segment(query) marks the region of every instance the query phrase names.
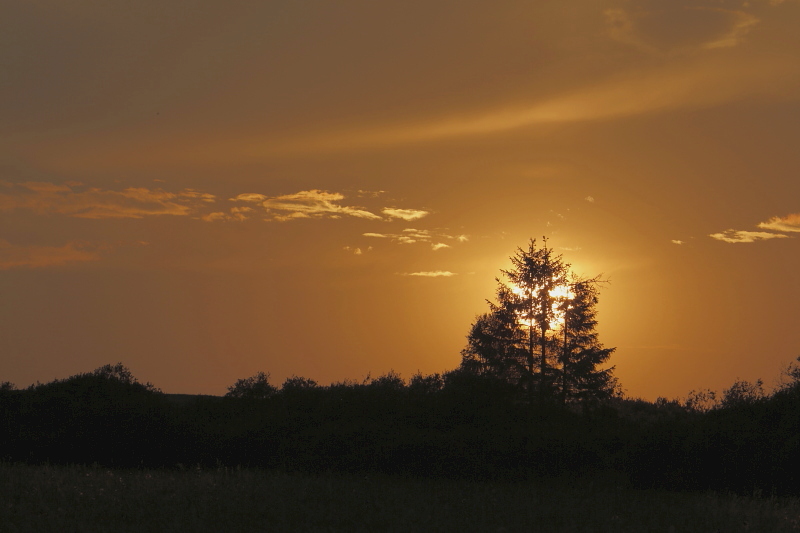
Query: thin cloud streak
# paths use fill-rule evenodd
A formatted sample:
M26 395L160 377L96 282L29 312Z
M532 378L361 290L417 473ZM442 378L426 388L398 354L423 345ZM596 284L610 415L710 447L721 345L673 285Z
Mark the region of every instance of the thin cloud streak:
M777 233L760 232L740 230L729 229L720 233L710 234L709 236L714 239L729 243L750 243L762 240L766 240L778 238L787 238L788 236L783 234Z
M61 247L28 245L15 245L0 238L0 270L7 270L17 268L43 268L64 265L70 263L86 262L99 260L101 256L93 247L82 243L70 242Z
M740 44L753 26L761 22L758 18L744 11L705 6L691 5L686 2L673 1L664 4L657 9L646 10L639 6L632 9L612 8L604 10L608 36L615 41L651 55L665 57L692 53L702 50L709 50L734 47ZM652 34L652 26L672 28L671 34L656 39ZM687 32L674 22L678 19L690 24L699 24L700 32L692 31ZM686 33L695 38L686 39Z
M346 206L338 203L346 197L340 193L333 193L316 189L291 194L271 197L256 193L243 193L229 200L234 201L242 201L256 203L265 209L266 213L274 220L281 222L304 218L339 218L343 216L349 216L374 220L383 220L380 216L359 207Z
M269 219L283 222L291 220L313 218L339 218L346 216L374 220L384 220L399 219L409 221L420 219L428 215L428 211L419 209L385 208L381 211L386 218L362 207L343 205L342 201L347 197L341 193L313 189L290 194L271 197L260 193L243 193L229 199L230 201L253 203L263 207ZM209 215L203 219L218 220L242 219L244 213L238 212L229 215L222 212ZM359 196L365 196L364 191L359 191ZM375 197L383 191L370 195Z
M10 211L18 209L29 210L39 214L60 214L76 218L99 219L126 218L139 218L162 215L186 216L192 214L201 206L215 201L216 196L189 189L174 194L160 189L134 188L127 188L121 191L105 190L97 188L85 188L80 184L67 184L61 185L45 182L27 182L15 184L3 181L0 191L0 211Z
M408 221L416 220L424 217L428 215L428 211L412 209L385 208L381 211L386 215L392 218L399 218Z
M436 270L438 271L425 271L409 273L402 274L406 276L425 277L452 277L458 274L453 272L449 271Z
M367 237L388 239L401 244L412 244L418 242L429 242L432 236L429 230L420 230L412 228L403 229L403 232L398 234L380 233L367 232L362 234L363 236Z
M252 141L242 140L228 148L238 156L254 157L312 152L340 151L499 133L536 125L607 120L684 108L708 107L729 103L757 93L779 98L797 98L794 89L800 81L800 70L795 63L775 59L738 63L707 64L700 61L684 65L632 72L538 103L526 105L512 105L482 112L464 113L459 116L437 119L412 125L402 125L332 133L327 135L280 143L274 140Z
M230 209L229 213L221 212L214 212L201 216L201 220L208 222L221 221L236 221L241 222L248 219L250 213L254 211L254 209L250 207L235 207Z
M793 213L795 214L790 214L783 217L772 217L768 221L757 224L759 228L777 231L792 232L800 232L800 213Z
M434 237L450 239L463 243L468 241L468 237L465 235L454 236L443 233L435 233L430 230L426 230L411 228L406 228L400 233L386 233L368 232L362 233L362 236L371 238L388 239L399 244L430 243L433 251L452 247L444 242L435 243L431 242Z

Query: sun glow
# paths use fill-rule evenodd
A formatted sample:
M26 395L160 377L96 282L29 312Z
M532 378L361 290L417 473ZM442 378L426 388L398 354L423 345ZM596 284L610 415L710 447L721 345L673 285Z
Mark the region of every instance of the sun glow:
M558 285L548 292L550 300L550 308L548 324L548 329L559 329L563 326L565 319L566 311L575 295L570 285ZM541 290L540 286L534 287L530 290L511 284L510 287L511 292L521 298L537 297ZM516 312L518 324L529 327L536 325L536 319L533 313L523 309Z

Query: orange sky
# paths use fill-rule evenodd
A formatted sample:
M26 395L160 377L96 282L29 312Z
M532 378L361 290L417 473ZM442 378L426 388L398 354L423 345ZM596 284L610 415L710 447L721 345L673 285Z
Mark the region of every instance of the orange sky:
M221 394L237 379L268 370L277 385L294 373L325 383L395 370L406 376L455 368L471 322L494 294L494 279L517 247L542 236L581 274L607 277L599 307L601 342L618 348L611 360L628 395L680 397L697 388L723 389L737 378L773 383L782 368L800 354L797 320L800 213L800 1L654 0L498 1L192 2L142 0L129 5L39 0L6 3L0 12L0 378L24 387L122 360L138 378L172 392Z

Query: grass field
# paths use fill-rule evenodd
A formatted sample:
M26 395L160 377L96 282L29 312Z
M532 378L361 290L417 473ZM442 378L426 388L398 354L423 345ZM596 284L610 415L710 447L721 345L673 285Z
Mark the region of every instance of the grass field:
M153 532L320 531L499 531L660 532L779 532L800 530L800 499L634 490L607 482L557 480L550 483L505 483L410 479L382 476L308 475L246 470L111 470L98 467L35 466L0 463L0 532Z

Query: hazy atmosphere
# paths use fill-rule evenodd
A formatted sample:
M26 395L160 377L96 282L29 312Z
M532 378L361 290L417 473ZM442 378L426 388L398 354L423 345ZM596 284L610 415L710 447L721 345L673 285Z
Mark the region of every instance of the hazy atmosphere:
M518 247L542 236L578 273L610 280L601 287L598 328L603 345L617 348L610 361L626 394L650 399L681 396L695 388L723 389L736 379L764 378L766 387L800 351L798 259L800 250L800 1L496 1L227 1L105 3L91 0L0 2L0 378L22 387L121 361L138 377L169 392L221 394L236 380L264 369L278 384L293 374L325 383L395 370L404 377L456 368L470 325L494 295L495 279Z

